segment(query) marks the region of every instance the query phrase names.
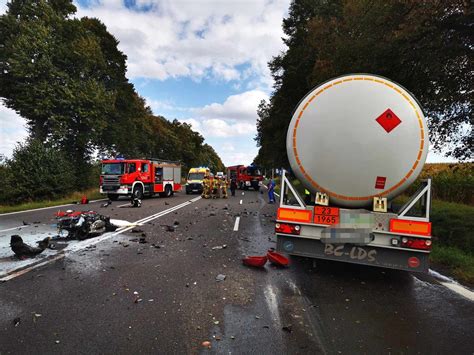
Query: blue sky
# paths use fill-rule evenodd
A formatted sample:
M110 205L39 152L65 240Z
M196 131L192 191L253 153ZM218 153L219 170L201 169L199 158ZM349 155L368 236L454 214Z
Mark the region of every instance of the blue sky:
M257 107L260 101L269 97L273 82L267 66L268 61L285 49L281 24L288 11L290 0L124 0L75 0L78 11L76 17L86 16L99 18L119 41L119 47L127 56L128 76L138 92L145 99L155 114L163 116L171 120L175 118L191 124L219 154L226 165L250 164L258 151L254 139L256 132ZM24 140L26 136L23 119L10 110L0 104L0 153L9 156L16 142ZM428 161L441 161L445 159L430 153ZM6 0L0 0L0 14L4 12Z

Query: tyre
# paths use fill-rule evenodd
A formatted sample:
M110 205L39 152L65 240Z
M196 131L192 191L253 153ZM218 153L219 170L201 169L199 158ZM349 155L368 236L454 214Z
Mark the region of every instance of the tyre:
M112 200L113 201L117 201L119 199L119 195L117 194L107 194L108 199Z
M161 197L170 197L172 194L172 190L170 185L168 185L165 187L165 191L161 193L160 194Z
M133 197L139 199L143 199L144 194L143 193L143 187L140 185L136 185L133 190Z

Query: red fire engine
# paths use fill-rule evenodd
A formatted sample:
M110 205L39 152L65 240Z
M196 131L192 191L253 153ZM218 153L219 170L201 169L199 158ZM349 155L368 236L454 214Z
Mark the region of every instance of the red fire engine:
M156 159L119 159L103 160L100 181L100 193L107 194L110 199L115 200L120 196L129 196L133 195L138 198L158 194L163 197L168 197L181 190L181 167L180 163Z
M253 165L248 166L240 165L232 166L227 168L227 178L231 180L231 179L235 178L237 183L237 187L241 189L247 189L251 187L257 191L262 184L263 176L259 168Z

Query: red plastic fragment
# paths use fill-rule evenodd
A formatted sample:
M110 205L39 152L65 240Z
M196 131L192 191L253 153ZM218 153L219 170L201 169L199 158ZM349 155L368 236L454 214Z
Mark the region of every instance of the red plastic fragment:
M273 264L279 266L288 266L290 263L289 259L283 255L277 252L270 250L267 253L268 260Z
M244 258L243 257L242 261L244 265L255 267L263 267L267 261L267 256L248 256Z

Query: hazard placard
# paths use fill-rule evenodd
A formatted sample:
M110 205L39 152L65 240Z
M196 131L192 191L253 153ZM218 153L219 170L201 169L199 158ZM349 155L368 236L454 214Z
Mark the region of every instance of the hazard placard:
M387 133L389 133L401 123L401 122L400 118L390 109L388 109L382 113L376 120L384 129Z
M327 207L315 206L314 211L314 223L319 224L325 224L330 225L339 224L339 208L331 207Z

